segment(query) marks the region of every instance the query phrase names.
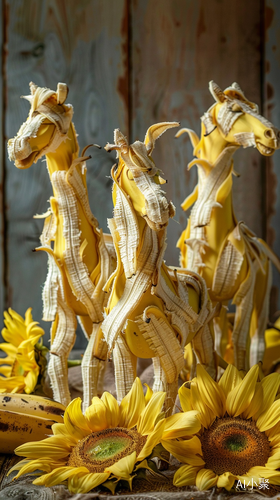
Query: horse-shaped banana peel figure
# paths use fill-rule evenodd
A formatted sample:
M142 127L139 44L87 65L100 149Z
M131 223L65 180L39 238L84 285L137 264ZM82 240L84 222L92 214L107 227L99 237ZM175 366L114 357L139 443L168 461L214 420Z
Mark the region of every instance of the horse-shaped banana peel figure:
M90 209L87 190L85 161L90 157L79 157L79 149L74 126L72 122L73 109L70 104L64 104L68 91L66 84L59 83L56 92L46 88L42 88L30 83L31 95L26 97L31 105L29 116L20 128L16 137L8 142L9 158L14 161L17 168L26 169L45 155L53 191L48 212L40 217L45 219L44 228L41 237L41 246L35 250L48 252L48 272L43 291L43 320L52 321L50 355L48 370L55 400L67 405L70 401L67 371L67 362L68 356L73 347L76 335L77 317L89 342L82 361L82 370L84 385L84 401L86 406L91 403L91 397L102 391L102 385L107 351L107 346L100 334L99 328L107 298L106 293L102 290L114 267L113 259L104 242L104 235Z
M195 159L189 163L188 168L198 165L198 183L193 192L182 204L183 211L192 207L187 227L183 232L177 244L181 251L181 265L198 273L205 279L211 300L214 304L219 301L227 306L229 301L236 305L236 311L231 340L233 345L234 363L238 369L248 369L250 365L262 360L265 348L264 335L268 316L269 296L271 285L271 260L280 271L280 261L263 240L259 239L243 222L238 222L234 213L232 195L232 177L235 173L232 158L234 153L240 146L247 147L254 146L263 156L271 156L280 146L280 132L268 121L259 114L257 105L248 100L237 83L222 91L212 80L209 90L216 101L202 117L201 134L200 139L192 129L182 129L176 134L178 138L184 131L189 134L194 150ZM223 307L219 318L215 318L216 349L224 357L228 341L227 308Z
M148 129L144 142L137 141L130 145L119 129L114 132L114 144L109 144L104 148L108 151L117 150L118 166L113 167L111 173L114 183L113 190L114 218L108 221L117 254L117 268L107 283L106 288L110 293L105 318L101 326L105 339L113 356L117 396L120 401L129 391L136 376L137 358L152 358L154 366L154 391L167 391L166 410L172 411L178 388L178 376L184 365L184 346L191 341L199 362L203 364L212 376L216 376L216 358L214 352L213 332L209 326L212 314L211 305L204 280L198 275L190 271L168 268L163 260L166 243L166 234L169 218L174 216L175 209L172 203L168 201L162 187L165 182L151 157L156 140L167 130L180 124L167 122L155 124Z

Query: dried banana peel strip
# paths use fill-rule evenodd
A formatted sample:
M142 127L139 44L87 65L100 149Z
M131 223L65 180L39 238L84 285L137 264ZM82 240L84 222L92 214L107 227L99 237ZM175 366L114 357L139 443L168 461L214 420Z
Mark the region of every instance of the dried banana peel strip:
M150 306L144 310L143 317L134 318L138 326L149 346L154 352L156 352L161 365L164 369L167 383L170 384L177 380L180 372L183 368L184 364L184 360L182 347L174 334L174 330L166 318L166 316L159 308Z

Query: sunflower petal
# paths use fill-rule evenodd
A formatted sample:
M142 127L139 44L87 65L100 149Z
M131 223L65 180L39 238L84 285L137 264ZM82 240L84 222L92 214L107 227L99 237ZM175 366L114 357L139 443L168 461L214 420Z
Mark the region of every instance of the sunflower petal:
M1 366L0 370L0 374L5 377L9 377L11 375L12 367L10 366Z
M265 411L271 406L275 399L278 390L280 385L280 374L278 373L271 373L262 379L261 384L263 388L263 401L261 406L255 417L258 418L261 414L261 413Z
M145 403L147 404L151 398L153 394L153 391L147 383L142 384L145 386L146 386L147 390L146 389L145 399Z
M179 460L180 462L195 466L201 466L206 465L202 457L196 455L198 454L202 455L201 444L199 437L195 436L188 440L180 440L182 441L174 440L162 440L161 442L165 449L170 452L173 456Z
M191 404L191 390L184 385L180 387L178 391L180 403L182 408L184 412L190 411L193 409L194 409Z
M34 390L36 386L38 378L39 373L39 369L37 366L37 369L31 370L28 373L24 378L25 386L25 388L24 389L27 394L31 394Z
M97 397L92 398L92 404L86 409L85 416L87 421L88 427L92 430L90 431L94 432L100 431L108 427L107 426L106 411L106 407L103 401Z
M208 469L202 469L197 473L196 480L196 487L200 490L208 490L213 487L217 485L218 477L212 470Z
M165 425L165 420L160 420L156 425L154 431L150 434L149 434L146 442L140 453L137 457L137 461L143 460L150 455L157 444L159 444L162 436Z
M32 309L31 307L27 309L25 313L25 317L24 321L23 319L19 314L14 311L10 309L9 308L9 312L13 318L18 318L18 320L22 320L22 321L25 325L26 326L31 323L33 322Z
M257 426L260 431L263 432L271 428L276 425L279 421L280 401L280 400L276 400L267 410L268 411L263 412L257 420L256 423Z
M216 416L220 417L224 415L225 409L225 396L223 391L219 385L218 385L201 365L197 365L197 382L201 397L205 405L209 407L213 412Z
M225 473L219 476L218 475L217 486L219 488L223 487L229 491L232 487L234 483L237 478L237 476L235 476L231 473L229 472L225 472Z
M106 414L107 426L108 428L112 428L118 426L119 420L119 406L116 399L115 399L113 395L108 392L104 392L102 395L101 399L105 406L106 410Z
M21 475L34 472L34 471L38 470L50 473L55 467L59 467L64 464L62 464L58 462L53 462L53 460L47 460L41 459L43 460L28 460L28 463L24 464L23 465L18 473L15 477L14 479L18 479Z
M21 445L15 449L15 454L25 457L29 459L37 459L49 457L49 458L60 459L64 458L68 456L71 449L71 447L66 439L62 436L52 436L38 442L31 442L25 443Z
M278 471L271 468L269 468L265 466L256 466L254 467L253 467L248 471L246 475L242 476L238 476L238 479L242 480L241 481L241 482L245 480L245 484L249 477L252 481L252 479L256 482L257 482L261 479L269 479L269 483L276 485L280 485L280 474L278 469Z
M33 481L33 484L39 485L43 485L49 487L54 486L60 484L67 479L75 475L80 473L78 472L89 472L86 467L76 467L66 466L64 467L60 467L55 469L48 474L43 475Z
M91 431L90 427L87 420L83 414L81 408L81 398L76 398L70 402L65 411L64 416L64 423L67 431L70 436L75 436L75 438L81 439L87 436Z
M12 356L14 358L16 357L17 351L17 347L16 347L10 343L1 343L0 345L0 349L5 352L8 356Z
M191 388L191 400L192 408L193 408L198 411L197 419L201 422L201 424L206 428L210 427L210 426L215 419L216 417L215 413L209 408L204 403L202 400L199 389L197 385L197 383L192 381Z
M256 386L255 393L249 405L246 409L242 414L242 418L247 419L248 419L255 416L260 408L262 404L263 400L263 388L261 384L262 383L257 383Z
M178 469L174 475L173 480L173 484L178 487L194 485L196 484L196 480L197 474L201 467L197 467L190 465L184 465Z
M145 399L140 379L137 377L134 381L131 389L127 395L123 399L120 405L120 418L119 427L125 427L129 429L135 426L139 417L139 416L145 407Z
M104 472L109 472L118 478L126 480L130 480L131 478L131 474L133 470L136 460L136 452L135 450L132 454L122 458L117 462L111 466L106 468Z
M229 415L234 417L238 416L245 411L250 404L253 398L254 394L259 371L259 365L254 365L245 376L243 380L228 394L226 401L226 409Z
M188 412L175 414L165 419L165 428L163 434L163 440L173 439L185 436L189 436L195 434L200 430L201 426L200 422L198 419L198 412L194 410Z
M239 384L242 380L242 378L237 368L233 365L229 364L223 374L218 383L219 385L222 389L224 393L225 397L227 397L227 396L231 390Z
M79 438L73 434L74 435L71 435L69 434L65 425L66 424L60 423L54 423L52 426L52 431L55 436L63 436L63 438L68 440L70 445L75 446L79 440Z
M96 473L82 472L72 476L68 480L68 490L73 494L77 494L81 493L84 494L88 492L92 489L98 486L106 481L110 475L110 473Z
M12 377L6 378L0 377L0 392L11 392L11 393L15 392L15 389L18 393L23 391L25 386L24 377L22 376L14 376L16 377Z
M162 408L166 395L166 393L162 392L157 392L153 394L148 403L141 413L138 420L137 425L137 431L142 435L146 435L151 433L154 429L155 421Z
M270 442L271 447L274 448L274 446L277 450L278 446L280 450L280 433L271 433L267 432L268 436L268 438Z
M279 451L269 457L267 462L266 464L267 468L272 469L279 469L280 467L280 449ZM279 474L280 476L280 471Z

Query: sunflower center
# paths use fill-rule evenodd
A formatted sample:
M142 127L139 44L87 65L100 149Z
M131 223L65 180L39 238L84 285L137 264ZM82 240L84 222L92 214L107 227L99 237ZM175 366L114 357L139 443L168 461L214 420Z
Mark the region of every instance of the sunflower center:
M93 433L83 439L73 448L67 464L75 467L86 466L90 472L100 472L104 471L104 468L111 466L122 458L136 451L137 456L145 444L147 438L141 435L136 431L123 428L115 428L111 429L106 429L102 431Z
M131 440L129 437L119 436L100 438L97 442L93 447L88 449L87 453L90 458L96 460L105 460L112 457L117 454L122 452L124 450L129 446Z
M245 420L237 418L225 417L216 420L210 428L205 430L201 438L203 456L206 463L205 467L212 470L219 475L228 472L237 475L242 475L247 473L249 469L255 466L265 466L270 454L270 446L267 436L259 431L254 422L250 420Z

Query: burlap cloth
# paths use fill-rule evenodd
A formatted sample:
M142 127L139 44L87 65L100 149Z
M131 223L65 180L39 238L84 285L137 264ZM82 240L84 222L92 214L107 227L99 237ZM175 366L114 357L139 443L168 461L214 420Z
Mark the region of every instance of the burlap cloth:
M209 499L210 500L222 500L226 499L231 500L259 500L270 497L274 500L280 500L280 487L275 487L269 486L269 490L261 491L253 491L249 490L237 493L236 491L228 492L215 488L211 490L203 492L197 491L195 487L191 487L177 488L173 486L172 479L174 472L179 466L179 462L175 459L171 457L169 470L164 472L164 477L157 477L147 474L146 479L135 479L133 483L133 492L118 489L115 495L108 494L108 490L99 487L96 492L85 494L81 494L71 495L65 486L58 486L50 488L40 487L32 485L33 476L26 476L15 481L11 482L16 472L7 478L6 475L7 470L20 458L11 456L2 460L2 468L0 480L0 500L6 500L10 498L14 500L62 500L70 498L73 500L89 500L93 499L112 500L119 496L124 500L199 500ZM80 367L74 367L69 370L69 381L72 397L82 396L82 386L81 371ZM152 386L153 382L153 369L147 360L139 360L138 374L142 382ZM115 388L113 368L112 363L108 363L108 367L106 371L104 389L115 395Z

